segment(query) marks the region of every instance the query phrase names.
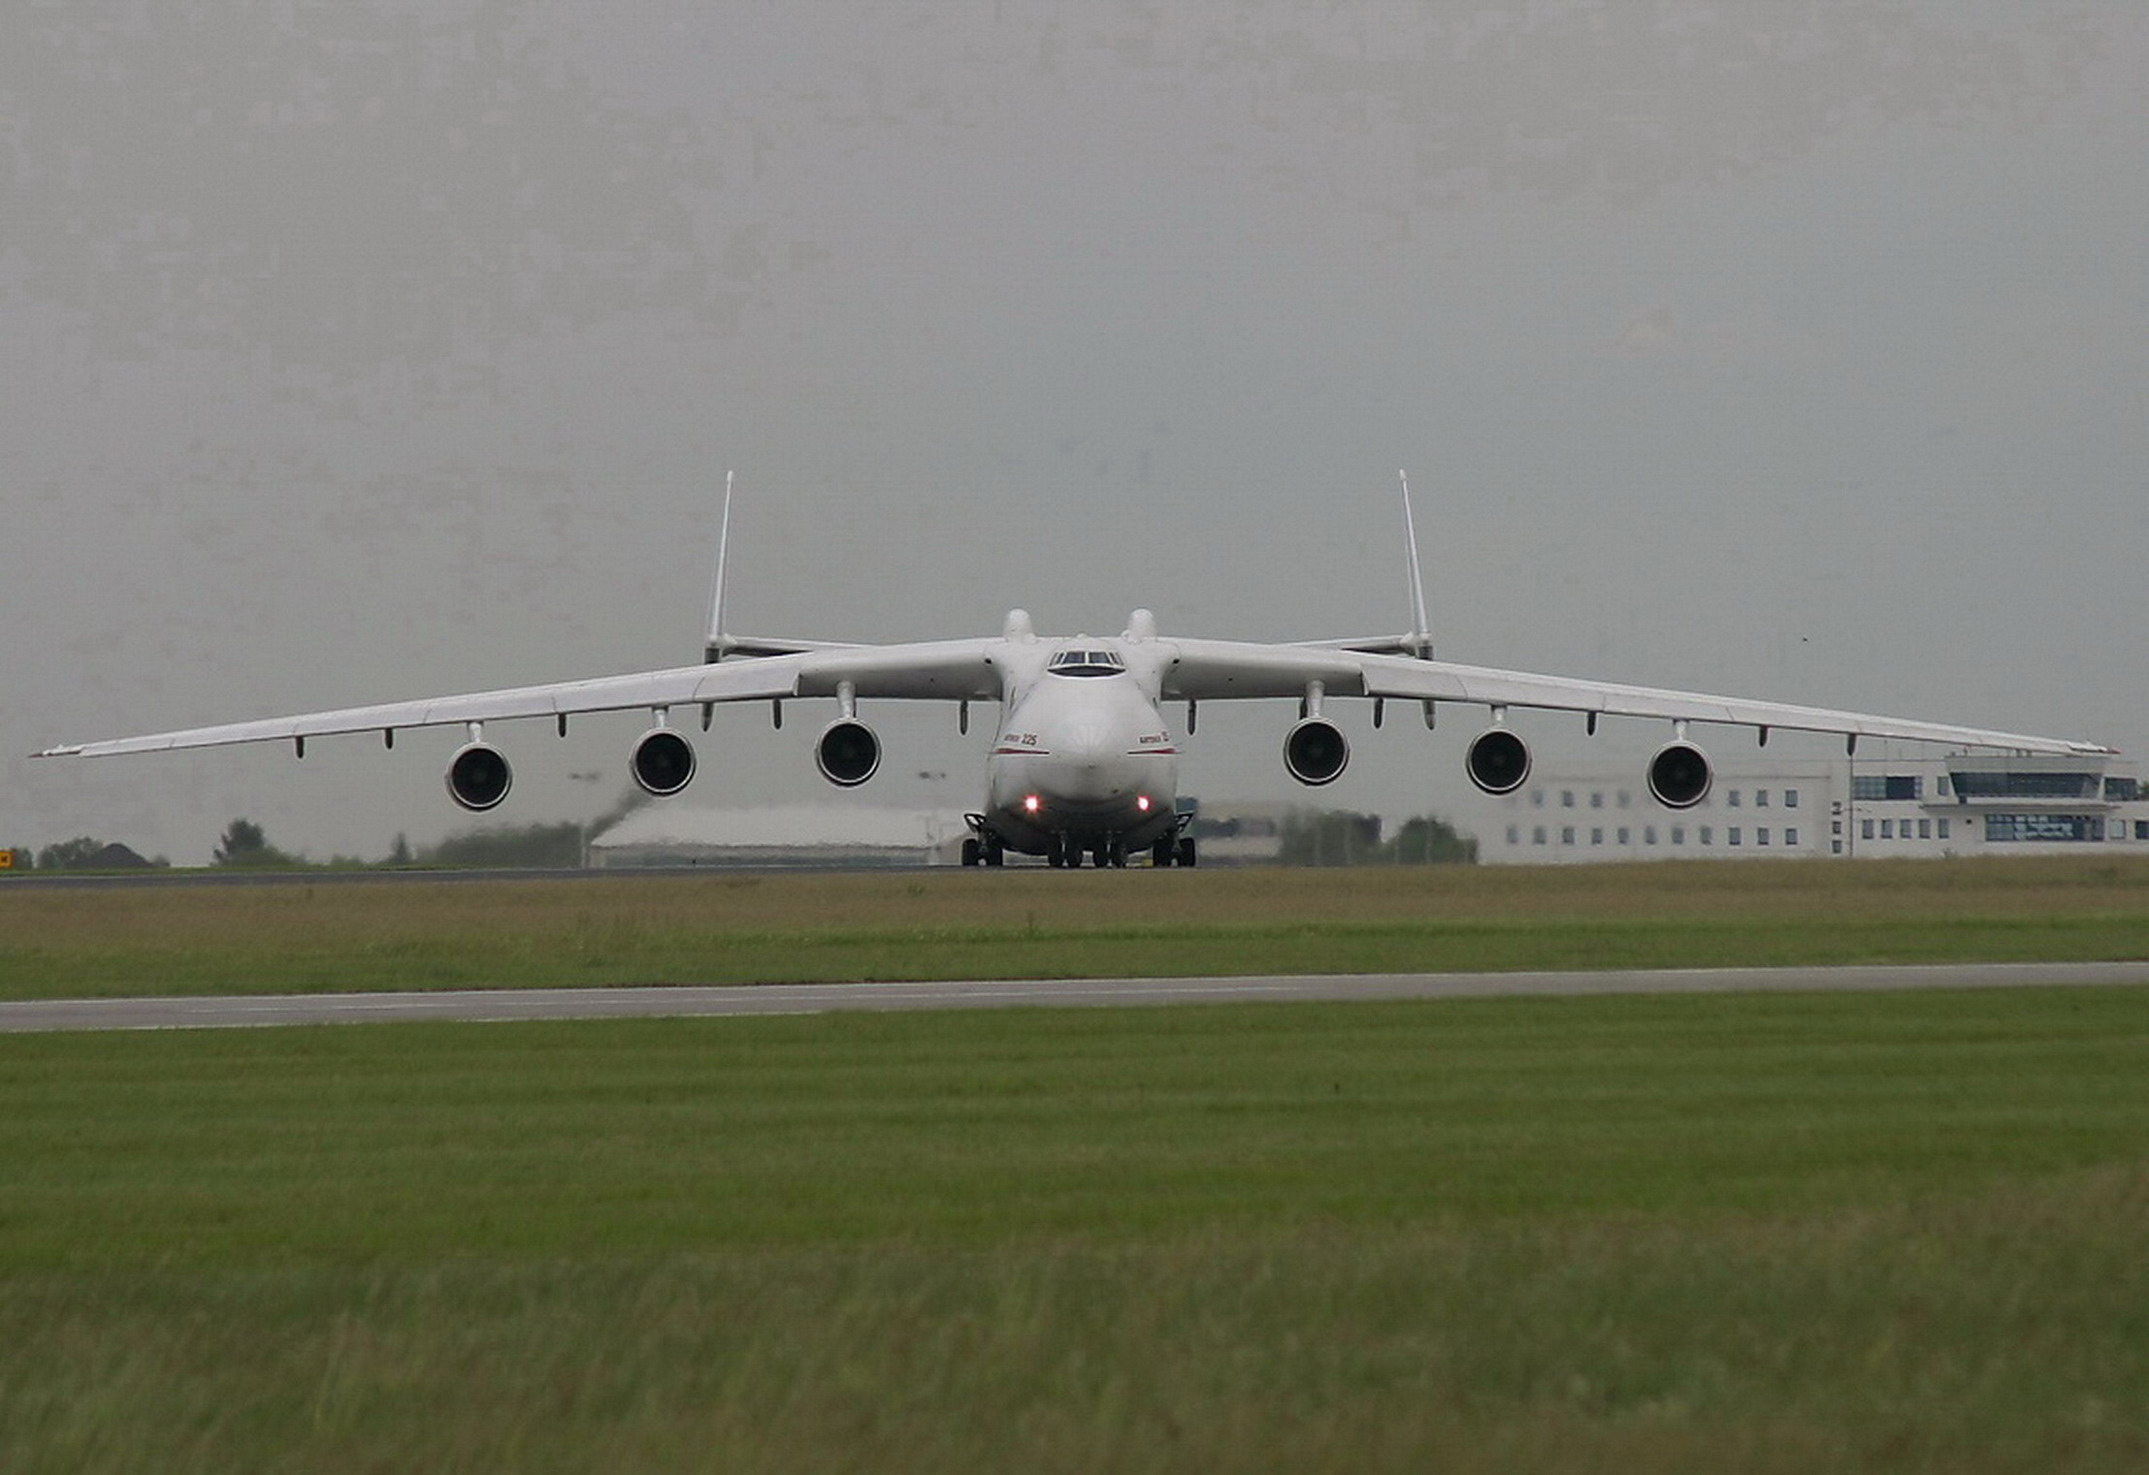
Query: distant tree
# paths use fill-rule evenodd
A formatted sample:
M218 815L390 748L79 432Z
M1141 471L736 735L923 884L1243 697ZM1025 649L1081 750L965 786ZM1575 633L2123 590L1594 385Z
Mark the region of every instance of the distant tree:
M1423 865L1449 863L1474 864L1477 858L1477 841L1472 837L1463 835L1451 825L1435 816L1419 816L1406 821L1386 847L1388 857L1393 863L1405 865Z
M419 863L428 866L465 869L572 869L582 862L584 826L571 821L562 823L477 829L453 834L419 854Z
M405 867L413 865L413 854L406 835L400 832L395 837L387 862L390 866Z
M213 863L219 866L253 868L287 868L305 864L303 860L282 851L270 845L261 826L243 817L230 822L213 854Z
M1277 863L1296 866L1417 865L1476 862L1477 842L1435 816L1419 816L1405 822L1391 839L1383 839L1380 817L1343 811L1293 810L1283 822Z
M38 852L35 863L37 869L73 869L87 866L107 848L107 842L85 836L47 846Z
M1349 866L1379 859L1381 822L1378 816L1340 811L1294 810L1284 821L1278 858L1280 864L1303 866Z

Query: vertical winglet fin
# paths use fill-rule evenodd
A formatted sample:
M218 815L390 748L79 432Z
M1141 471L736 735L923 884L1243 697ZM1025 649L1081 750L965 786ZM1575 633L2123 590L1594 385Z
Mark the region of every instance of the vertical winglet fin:
M1412 627L1408 640L1414 655L1421 659L1431 659L1432 647L1422 573L1406 471L1398 469L1405 521L1406 543L1412 605Z
M728 553L728 533L731 508L734 472L727 469L721 518L708 633L704 659L709 662L721 661L725 652L726 640L723 617L724 588Z

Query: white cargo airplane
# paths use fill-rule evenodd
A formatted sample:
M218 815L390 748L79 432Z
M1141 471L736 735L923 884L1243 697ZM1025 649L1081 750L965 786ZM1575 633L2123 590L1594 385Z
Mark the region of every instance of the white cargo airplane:
M1491 725L1469 744L1465 770L1478 789L1500 796L1522 787L1532 766L1529 747L1505 722L1511 707L1581 712L1593 734L1602 715L1669 720L1675 734L1647 763L1645 782L1657 802L1676 810L1698 805L1712 785L1711 760L1686 733L1690 722L1754 727L1764 744L1772 728L1872 737L2056 755L2111 754L2094 744L1838 711L1460 665L1433 658L1406 478L1401 482L1414 626L1400 637L1276 644L1163 637L1150 611L1136 609L1119 637L1041 638L1025 610L1010 611L998 638L874 645L740 637L725 632L723 601L731 480L728 475L710 628L703 664L633 674L354 708L57 747L37 755L93 757L269 741L291 742L302 757L308 738L376 731L390 747L402 728L462 725L468 733L445 773L449 796L468 811L491 811L509 794L511 766L482 732L485 722L550 716L563 736L571 714L647 708L653 724L630 749L634 782L653 796L677 795L696 774L694 747L670 722L675 710L699 707L704 732L718 703L767 702L780 728L785 700L833 699L837 712L813 745L819 773L840 788L864 784L879 768L882 744L858 712L868 698L955 701L966 733L972 702L998 703L1000 724L987 764L987 801L963 847L965 864L999 866L1008 850L1046 858L1052 866L1119 865L1146 849L1155 865L1195 865L1196 849L1176 800L1180 744L1163 708L1184 701L1187 734L1204 700L1296 698L1301 712L1283 739L1284 769L1302 785L1325 786L1345 771L1350 744L1326 708L1336 698L1370 698L1376 728L1389 699L1418 702L1430 728L1439 702L1489 709Z

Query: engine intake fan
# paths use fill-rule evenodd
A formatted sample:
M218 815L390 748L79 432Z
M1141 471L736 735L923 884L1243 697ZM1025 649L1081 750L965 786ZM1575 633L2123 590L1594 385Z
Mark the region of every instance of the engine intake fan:
M814 754L818 770L829 782L842 787L854 787L864 783L876 773L881 760L881 745L873 728L854 718L839 718L823 730L815 745Z
M1708 794L1713 780L1713 771L1709 758L1699 747L1690 742L1678 740L1664 746L1652 759L1647 770L1647 782L1652 795L1665 807L1681 810L1695 806Z
M1341 729L1323 717L1307 717L1295 724L1287 733L1284 743L1284 760L1287 771L1301 784L1316 787L1331 783L1343 773L1349 760L1350 752L1348 741Z
M457 751L452 757L445 776L447 790L454 802L466 810L482 812L495 808L505 799L512 785L512 768L499 750L485 743L473 741Z
M1466 765L1469 778L1483 792L1494 795L1506 795L1520 788L1528 779L1533 764L1529 746L1515 733L1503 727L1494 727L1484 732L1472 742L1467 752Z
M697 765L695 752L690 742L682 735L667 728L659 727L645 732L635 743L630 755L630 770L637 785L652 796L666 797L682 791L695 775Z

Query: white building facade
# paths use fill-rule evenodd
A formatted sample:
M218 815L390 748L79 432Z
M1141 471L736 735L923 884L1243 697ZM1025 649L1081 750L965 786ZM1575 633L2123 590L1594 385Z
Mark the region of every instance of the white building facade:
M2093 848L2149 855L2149 803L2134 765L2117 759L2016 757L1982 754L1913 759L1846 759L1719 767L1708 795L1693 808L1676 812L1656 804L1634 769L1574 769L1536 774L1512 796L1480 799L1463 817L1478 836L1482 864L1549 864L1644 860L2082 853Z

